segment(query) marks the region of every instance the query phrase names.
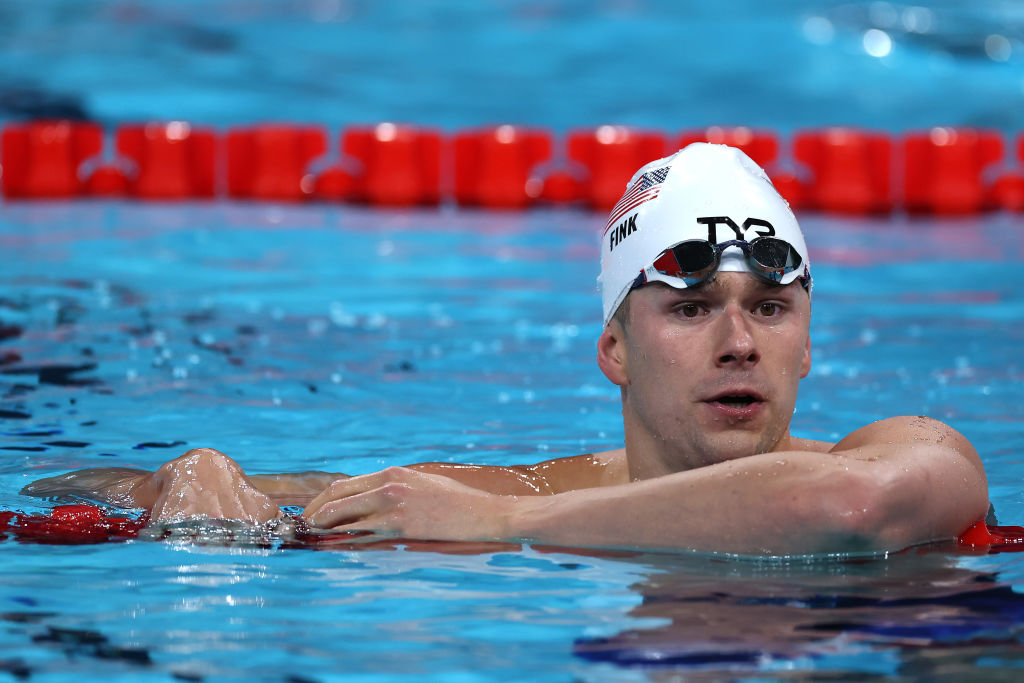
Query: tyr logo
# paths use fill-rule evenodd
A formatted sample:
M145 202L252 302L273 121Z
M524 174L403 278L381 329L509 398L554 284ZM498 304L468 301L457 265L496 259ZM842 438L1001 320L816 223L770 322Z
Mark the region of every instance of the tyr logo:
M735 238L739 240L746 240L746 234L753 229L755 233L754 237L775 235L775 230L771 223L763 219L752 217L747 218L740 227L729 216L716 216L714 217L697 217L697 222L706 225L708 229L708 240L713 244L718 243L717 232L717 225L727 225L735 234Z

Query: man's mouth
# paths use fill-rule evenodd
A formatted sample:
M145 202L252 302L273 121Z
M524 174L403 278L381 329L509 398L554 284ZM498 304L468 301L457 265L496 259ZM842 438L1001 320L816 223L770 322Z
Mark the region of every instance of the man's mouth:
M705 402L719 414L730 419L749 419L760 413L765 401L765 397L751 390L737 389L732 391L727 391L709 398Z
M716 398L714 401L730 407L745 407L759 400L754 396L747 394L737 394L735 395L727 395Z

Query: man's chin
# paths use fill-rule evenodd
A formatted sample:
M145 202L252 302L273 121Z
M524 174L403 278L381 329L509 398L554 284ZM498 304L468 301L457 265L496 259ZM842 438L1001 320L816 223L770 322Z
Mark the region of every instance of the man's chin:
M739 459L772 451L775 447L778 440L758 431L740 430L736 429L713 435L707 441L707 465Z

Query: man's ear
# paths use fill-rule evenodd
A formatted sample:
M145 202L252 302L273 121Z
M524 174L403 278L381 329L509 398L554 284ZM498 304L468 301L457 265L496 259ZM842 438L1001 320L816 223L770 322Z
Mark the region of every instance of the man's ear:
M811 355L811 341L809 333L807 337L803 356L801 364L800 377L802 379L808 375L810 371L812 362Z
M626 358L626 346L624 330L618 320L613 319L604 329L597 342L597 361L602 372L611 382L619 386L625 386L628 382L628 378Z

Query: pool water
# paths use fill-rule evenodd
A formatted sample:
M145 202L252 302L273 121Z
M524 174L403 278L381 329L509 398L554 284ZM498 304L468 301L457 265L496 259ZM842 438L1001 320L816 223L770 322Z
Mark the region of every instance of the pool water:
M506 465L614 447L622 440L617 393L596 368L593 345L600 328L595 215L549 209L511 214L442 209L401 211L243 204L151 205L102 203L9 204L0 215L0 244L6 256L0 283L2 445L0 507L39 513L50 504L17 494L28 481L79 467L120 466L151 468L191 447L218 446L252 471L323 469L362 474L388 464L432 460ZM993 676L1008 675L1021 664L1022 565L1018 555L969 556L944 546L881 557L744 560L692 554L599 553L537 547L425 544L405 549L358 551L342 546L296 548L283 536L212 524L181 526L166 539L79 546L34 545L0 540L0 668L32 680L421 680L646 680L672 674L768 678L812 672L842 675L955 676L987 668ZM1015 285L1023 271L1024 238L1011 215L953 220L804 218L814 268L813 370L803 384L793 425L797 435L831 440L880 416L917 412L944 419L970 437L985 461L1000 523L1023 523L1024 411L1020 398L1023 295Z
M1021 66L1024 61L1024 13L1018 4L1004 0L925 0L913 3L849 0L737 0L681 3L670 0L506 0L468 5L460 0L379 3L368 0L43 0L0 7L0 118L80 116L108 123L177 119L219 126L237 126L259 121L320 122L332 126L397 120L452 129L510 122L549 127L561 132L573 127L619 123L673 131L711 125L744 125L786 132L829 125L855 125L895 132L941 125L968 125L1017 134L1024 100Z
M596 289L598 216L567 209L511 213L440 209L385 211L327 205L0 202L0 510L48 511L52 503L18 495L25 482L84 466L154 467L188 448L214 445L253 471L324 469L358 473L422 459L506 465L611 448L622 444L618 395L594 362L601 307ZM33 681L608 681L837 678L1015 679L1022 664L1021 554L970 555L942 545L879 557L767 559L438 543L369 551L297 544L287 535L210 522L172 528L167 537L69 547L0 540L0 677ZM0 123L34 117L84 117L107 125L174 118L224 129L258 121L319 122L331 127L396 120L453 130L506 122L542 126L559 135L573 127L620 123L666 130L739 124L780 132L844 123L896 133L936 125L989 126L1014 139L1024 104L1022 14L1007 2L718 2L510 0L472 5L456 0L379 3L360 0L41 0L0 6ZM815 266L813 370L802 386L792 430L800 436L833 440L872 420L895 414L931 414L967 434L983 457L999 522L1024 525L1023 316L1024 234L1019 216L1002 213L957 219L801 217Z

